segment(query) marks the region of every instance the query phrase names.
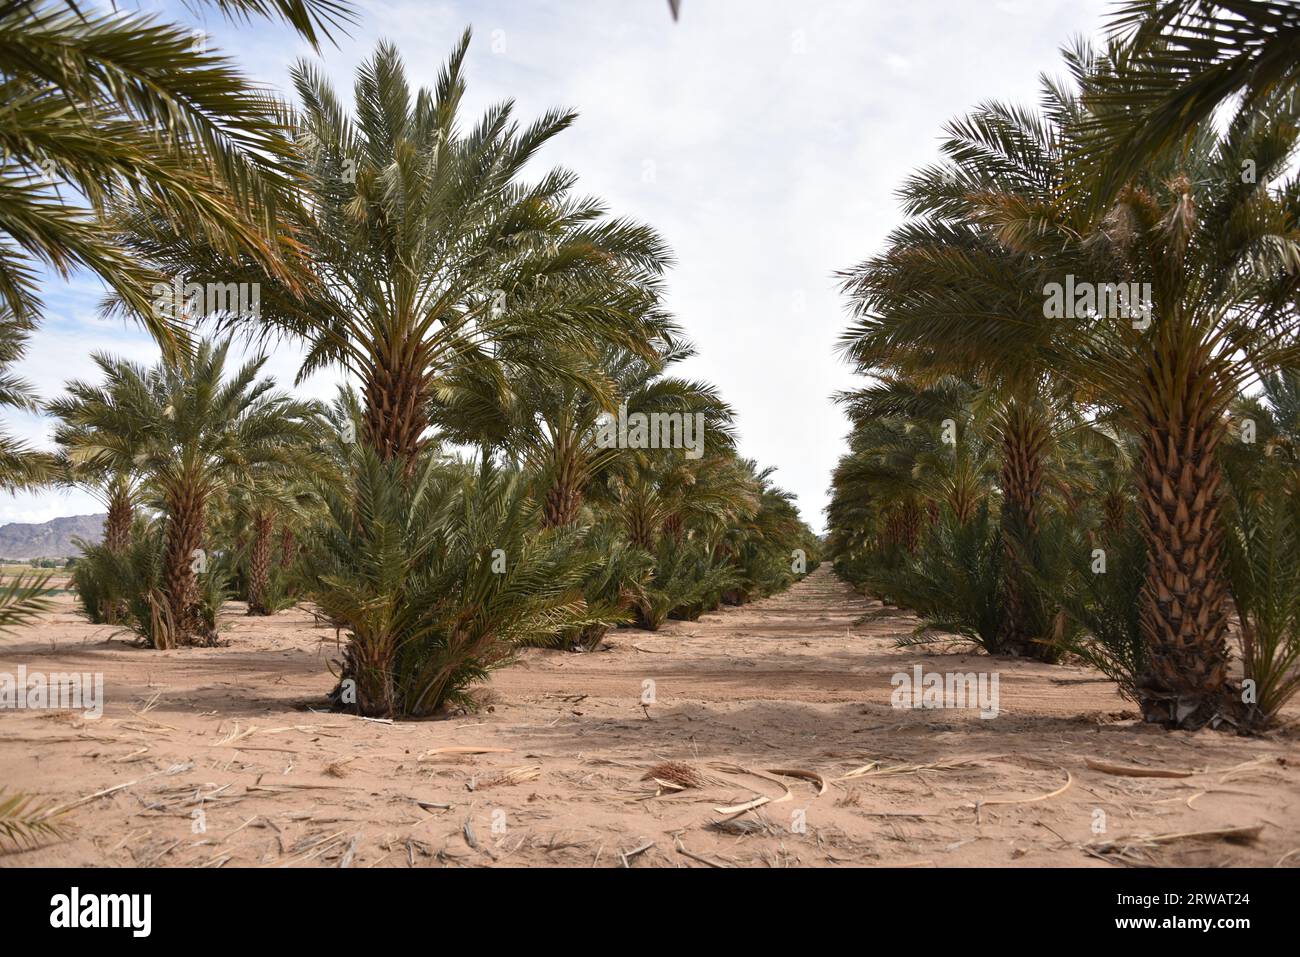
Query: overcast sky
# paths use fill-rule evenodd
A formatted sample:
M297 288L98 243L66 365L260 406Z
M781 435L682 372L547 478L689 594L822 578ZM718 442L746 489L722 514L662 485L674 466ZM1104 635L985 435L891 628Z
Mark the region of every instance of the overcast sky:
M361 23L320 57L348 103L353 70L382 37L403 51L412 85L428 85L467 23L476 35L468 59L468 104L475 113L490 103L512 97L525 121L556 105L577 109L580 120L541 153L535 169L563 164L580 174L580 191L604 197L612 212L649 222L668 239L678 262L669 277L670 306L700 352L680 373L714 382L737 411L741 454L777 468L776 482L795 493L805 520L821 530L830 474L843 448L847 424L829 396L855 382L834 349L847 317L832 274L870 256L901 218L893 191L910 171L936 158L943 123L986 99L1035 102L1041 72L1061 73L1059 48L1075 35L1099 35L1108 4L1097 0L683 0L681 20L674 25L665 0L376 0L359 4ZM99 282L90 278L48 285L48 313L20 370L44 396L56 395L66 378L94 376L88 354L99 349L151 362L157 351L140 330L96 319ZM291 62L312 52L290 30L260 21L231 27L213 12L197 19L179 3L137 3L209 32L210 44L230 54L251 75L284 91ZM0 497L0 521L33 521L102 510L90 495L67 491ZM7 428L48 447L48 421L9 414ZM287 384L297 370L295 348L277 348L267 368ZM339 376L317 375L303 391L328 398Z

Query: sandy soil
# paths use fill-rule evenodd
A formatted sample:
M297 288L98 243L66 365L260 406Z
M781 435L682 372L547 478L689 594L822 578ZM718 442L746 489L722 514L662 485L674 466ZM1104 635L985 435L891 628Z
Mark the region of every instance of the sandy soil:
M1250 740L1210 731L1172 734L1144 727L1109 684L1085 669L893 646L915 621L860 597L823 568L783 596L650 632L620 630L595 654L532 651L493 678L480 713L438 721L391 724L322 712L337 636L300 608L269 618L248 618L232 603L226 627L229 647L160 653L137 649L80 619L69 597L41 624L0 645L0 670L103 672L108 703L98 721L68 711L0 711L0 784L66 806L67 835L32 849L0 855L0 866L484 866L1169 865L1300 865L1300 741L1294 729ZM973 710L894 709L890 677L917 664L937 672L998 672L1002 713L988 721ZM1177 773L1179 777L1134 777L1090 767L1089 761ZM1243 838L1186 835L1227 828L1257 828ZM657 771L662 784L645 775L661 762L687 766ZM495 749L477 754L448 752L449 747ZM735 809L765 796L769 802L744 812ZM699 785L676 791L673 778ZM655 701L642 706L649 679Z

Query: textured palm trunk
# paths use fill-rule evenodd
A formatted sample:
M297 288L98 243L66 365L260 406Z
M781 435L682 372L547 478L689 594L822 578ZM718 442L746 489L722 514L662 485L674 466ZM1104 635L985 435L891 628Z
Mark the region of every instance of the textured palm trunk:
M678 514L671 514L664 519L662 526L662 533L675 544L679 544L684 540L686 532L683 517Z
M1004 497L1001 527L1005 559L1003 580L1006 608L1001 637L1004 649L1013 654L1049 659L1055 656L1048 647L1036 641L1038 628L1033 610L1032 586L1022 565L1021 554L1033 556L1040 525L1039 501L1045 474L1045 459L1051 432L1033 410L1018 403L1008 409L1002 443L1001 485Z
M273 543L274 519L270 513L258 510L253 516L253 536L249 557L248 612L254 615L268 615L272 612L269 605L270 575Z
M405 337L388 344L386 352L378 356L365 381L363 390L365 439L384 463L400 463L407 480L414 476L425 433L429 425L427 388L423 360L417 351L419 344L417 337ZM397 666L397 647L386 637L370 637L353 633L344 652L343 683L350 682L355 702L346 701L346 691L341 684L341 703L363 716L389 716L397 711L396 691L392 680Z
M206 495L194 488L182 488L173 492L167 499L168 518L164 547L164 588L175 632L174 644L211 644L216 636L205 633L199 607L198 573L206 564L207 557L202 551L205 528Z
M291 527L287 523L281 527L279 550L279 564L282 569L288 568L295 562L298 552L298 548L296 536Z
M106 549L116 555L123 555L129 547L133 520L133 505L129 491L121 485L115 485L110 494L107 513L104 523L104 534L103 543ZM123 620L126 610L125 601L119 600L104 600L101 610L105 623L116 624Z
M545 496L544 505L544 523L546 527L559 527L573 523L578 520L583 500L578 464L574 455L561 452L555 465L553 481Z
M429 425L424 371L420 361L409 346L398 345L394 353L381 359L371 369L364 386L366 439L384 462L404 460L408 473L413 472L422 443L422 438Z
M333 695L338 705L365 717L394 717L398 712L397 690L393 678L396 659L396 649L390 640L374 638L358 639L354 634L344 651L341 680Z
M1224 573L1218 512L1222 474L1215 450L1227 431L1219 409L1202 401L1196 369L1171 381L1183 382L1182 393L1153 403L1147 408L1138 504L1148 548L1147 578L1143 588L1141 625L1147 648L1147 664L1137 683L1144 719L1172 727L1199 728L1219 714L1233 719L1245 710L1228 677L1229 596ZM1163 364L1157 358L1150 373L1155 383L1168 382L1172 377L1159 374ZM1153 397L1168 390L1152 388Z
M129 547L133 517L133 507L130 493L125 488L115 487L110 495L107 514L104 523L104 545L109 551L120 554Z
M919 544L923 512L920 506L913 502L906 502L893 507L886 522L885 535L888 547L899 548L910 554L914 554Z

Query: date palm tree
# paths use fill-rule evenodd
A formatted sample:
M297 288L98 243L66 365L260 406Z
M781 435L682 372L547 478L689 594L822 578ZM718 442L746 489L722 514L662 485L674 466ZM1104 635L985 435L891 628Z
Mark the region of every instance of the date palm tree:
M315 444L292 442L287 445L285 458L256 466L233 487L225 498L223 509L228 541L233 541L240 556L244 589L249 615L268 616L290 602L282 572L292 564L291 555L286 557L283 542L285 532L304 527L323 515L323 502L311 478L330 479L318 474L321 467ZM278 546L283 551L277 563L275 552Z
M890 426L878 435L887 442L903 441L889 452L883 447L876 452L883 468L894 473L891 480L921 492L927 508L937 505L948 506L957 522L963 526L973 517L976 506L991 492L996 472L993 448L986 435L989 423L982 421L974 403L980 390L959 378L942 378L924 386L900 377L882 376L872 386L836 395L837 400L846 410L856 434L870 433L878 423ZM910 426L901 432L896 428L899 423Z
M229 342L217 344L201 342L192 356L148 368L106 356L97 359L106 381L100 390L105 399L97 414L80 423L76 447L85 461L120 470L139 469L148 493L166 517L163 551L163 591L175 633L162 640L177 644L209 643L216 637L200 615L198 578L211 555L207 533L209 508L214 498L247 481L259 470L294 463L301 448L319 434L317 405L292 399L259 374L265 358L248 362L225 377ZM72 395L87 395L94 388L81 383L70 384Z
M145 379L123 375L119 361L101 353L91 357L103 377L102 383L70 382L65 385L65 395L46 403L45 411L59 420L54 431L54 439L59 448L67 480L88 489L102 499L106 508L103 536L104 547L118 554L128 546L139 498L142 476L135 462L146 437L147 422L138 410L150 404ZM111 456L102 454L104 443L110 435L116 452Z
M669 258L662 240L648 227L608 216L599 201L574 195L575 176L564 169L547 170L526 183L522 174L535 153L574 121L574 113L555 110L522 127L509 101L489 108L474 126L466 124L464 62L471 36L467 30L431 89L411 90L397 49L384 43L358 70L353 116L314 66L301 62L291 73L301 106L291 119L296 147L289 168L300 185L300 203L287 215L293 244L285 249L308 276L302 290L246 257L233 263L222 250L176 228L151 208L138 209L122 223L132 249L163 272L182 273L197 281L259 282L258 331L294 335L309 345L303 375L326 366L342 366L360 382L364 417L362 439L386 460L415 461L428 439L440 396L454 390L465 363L486 367L478 381L493 381L504 394L504 372L496 354L542 342L592 356L603 343L651 356L660 315L660 276Z
M690 345L674 337L674 329L665 328L652 358L621 348L605 347L593 358L575 355L551 358L534 353L517 364L517 371L509 377L512 400L503 447L538 477L547 527L578 522L584 505L596 486L624 465L635 468L636 450L601 444L602 423L626 413L703 415L702 453L731 449L733 441L732 412L713 386L667 374L670 367L694 354ZM555 372L567 367L569 374L561 376Z

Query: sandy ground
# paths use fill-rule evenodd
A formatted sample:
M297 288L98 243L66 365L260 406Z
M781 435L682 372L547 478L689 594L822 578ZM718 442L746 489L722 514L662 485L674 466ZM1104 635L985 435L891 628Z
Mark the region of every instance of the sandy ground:
M0 671L103 672L108 702L98 720L67 711L0 710L0 785L67 807L64 838L0 856L0 866L650 866L1009 865L1013 866L1300 865L1300 738L1294 729L1251 740L1214 732L1168 733L1144 727L1110 684L1084 669L893 646L916 622L857 595L823 568L784 595L650 632L619 630L594 654L534 650L493 678L477 715L396 725L323 712L336 635L299 608L270 618L248 618L232 603L226 625L228 647L160 653L134 648L80 619L67 596L45 622L0 644ZM929 672L998 672L1001 713L985 720L974 710L892 708L890 677L917 664ZM1089 761L1181 775L1136 777L1097 769ZM1254 828L1243 837L1193 835L1226 828ZM471 755L448 748L494 749Z

